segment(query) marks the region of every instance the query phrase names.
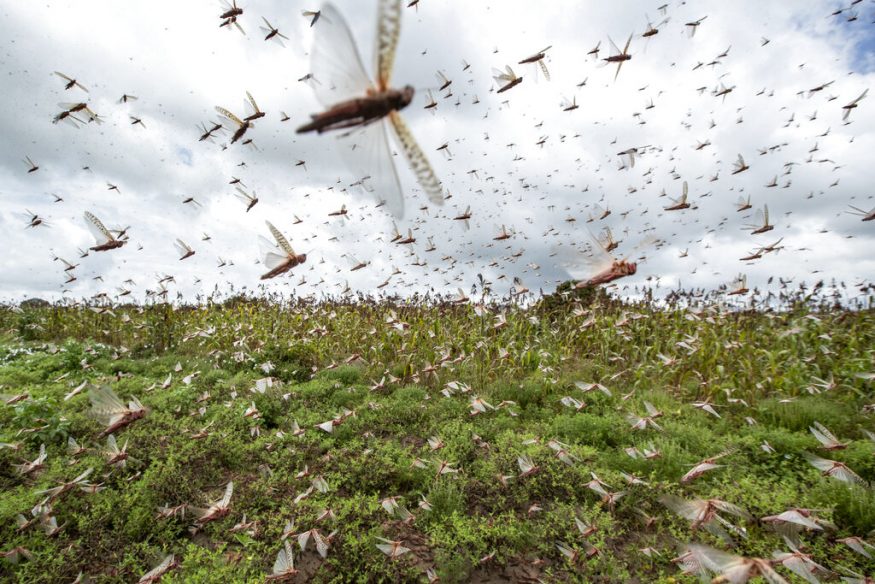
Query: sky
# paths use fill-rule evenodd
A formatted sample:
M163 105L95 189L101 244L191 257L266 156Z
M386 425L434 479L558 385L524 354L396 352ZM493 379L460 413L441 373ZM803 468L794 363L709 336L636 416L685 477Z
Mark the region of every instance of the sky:
M5 3L0 10L0 101L0 224L5 252L0 258L0 300L114 297L124 289L140 300L168 274L170 295L192 300L211 291L297 294L455 292L485 278L496 295L508 294L515 277L529 290L550 292L564 279L590 276L600 266L584 253L607 227L621 244L612 254L638 262L638 273L613 283L618 294L633 296L651 286L659 296L679 287L716 291L744 274L750 289L777 289L781 282L843 281L859 288L875 276L875 224L849 212L851 205L867 211L875 207L870 153L875 151L875 106L867 96L844 122L842 110L875 80L875 6L867 0L852 7L833 1L767 2L654 2L494 1L424 0L404 8L391 85L415 87L415 99L401 114L441 182L445 199L440 206L428 201L391 133L389 145L405 199L405 217L397 220L367 187L387 177L385 164L366 170L351 167L343 149L360 145L358 136L295 134L295 129L323 109L312 84L332 85L332 72L311 71L310 49L326 23L311 23L300 11L320 9L316 2L240 0L242 32L221 25L219 2L160 3L97 1ZM350 27L367 72L372 78L378 5L375 0L338 0L335 5ZM285 276L262 282L259 236L271 238L264 221L272 222L308 260ZM198 125L219 122L218 105L242 117L247 90L266 114L245 135L255 146L229 142L229 131L203 142ZM88 210L112 229L126 228L131 241L121 249L79 255L96 243L82 216ZM52 123L64 103L86 102L104 123ZM510 65L523 82L500 95L492 71ZM747 228L765 204L775 229L756 236ZM603 60L631 37L630 58L620 70ZM235 194L234 176L260 199L250 212ZM547 47L548 80L531 64L516 64ZM264 17L287 38L283 44L264 40ZM687 182L689 209L665 211ZM739 259L779 241L778 249L750 262ZM392 243L395 224L402 233L413 232L414 244ZM179 237L196 253L183 261L173 243ZM85 85L66 90L57 70ZM72 283L57 257L77 265ZM736 211L738 197L750 198L752 209ZM739 154L750 168L732 175ZM634 166L619 152L638 148ZM470 206L470 226L454 219ZM660 31L648 39L641 36L649 22ZM438 70L453 83L439 92ZM353 258L370 265L352 272ZM566 111L564 100L574 100L578 109ZM430 90L438 107L426 109ZM29 173L26 155L40 167ZM694 35L685 24L701 20ZM328 216L345 205L347 216ZM511 238L495 240L504 227Z

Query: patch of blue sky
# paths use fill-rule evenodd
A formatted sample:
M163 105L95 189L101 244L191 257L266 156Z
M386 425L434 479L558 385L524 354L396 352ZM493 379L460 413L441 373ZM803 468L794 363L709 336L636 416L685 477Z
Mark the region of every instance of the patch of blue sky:
M191 150L184 148L177 148L177 155L180 161L184 164L188 166L192 166L193 158Z

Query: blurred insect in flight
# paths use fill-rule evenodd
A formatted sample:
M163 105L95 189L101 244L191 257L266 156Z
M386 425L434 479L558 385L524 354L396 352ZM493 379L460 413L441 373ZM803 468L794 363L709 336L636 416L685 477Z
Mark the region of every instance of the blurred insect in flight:
M552 47L549 46L518 62L518 64L537 64L536 71L537 72L539 68L548 82L550 79L550 74L545 62L546 52Z
M371 191L377 193L396 217L404 216L404 197L389 145L387 128L382 120L387 119L422 189L433 204L443 204L442 187L427 158L420 148L399 112L412 102L415 91L410 84L399 90L389 87L400 31L402 9L400 0L380 0L378 7L377 46L375 57L376 84L372 83L366 72L350 29L340 12L332 4L325 4L320 11L324 21L314 35L314 42L311 52L311 73L323 83L312 86L316 97L327 109L311 116L311 121L297 128L297 133L322 132L339 129L353 129L349 134L356 142L353 148L347 145L342 149L348 164L357 175L371 175L375 183Z
M264 253L263 264L267 267L269 271L261 276L262 280L273 278L283 274L295 267L305 262L307 258L307 254L296 254L288 241L280 231L269 222L265 221L276 242L276 246L272 244L262 236L261 241L264 248Z

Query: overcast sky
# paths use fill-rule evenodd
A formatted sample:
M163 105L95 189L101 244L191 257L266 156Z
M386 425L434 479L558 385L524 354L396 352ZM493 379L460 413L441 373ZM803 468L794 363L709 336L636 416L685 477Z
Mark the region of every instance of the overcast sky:
M220 25L218 2L104 2L6 2L0 10L0 66L3 139L0 143L0 218L5 252L0 256L0 299L115 294L128 278L135 297L172 274L171 294L260 287L259 235L270 237L263 221L270 219L309 260L289 275L270 281L265 288L303 295L351 290L397 292L469 289L481 272L499 293L506 293L516 275L531 290L550 291L569 274L556 262L569 244L584 245L607 226L621 242L616 257L642 258L636 275L616 282L629 295L640 285L714 289L745 273L751 289L772 276L811 282L834 278L858 285L875 275L875 225L849 213L849 204L868 211L874 207L872 156L875 149L875 95L862 99L845 124L842 108L871 86L875 73L875 8L870 0L856 4L856 21L834 1L764 2L672 2L661 12L663 0L618 2L421 0L417 8L404 8L393 85L414 85L418 94L403 115L450 197L440 206L429 204L395 142L390 142L406 200L406 214L397 227L417 238L412 245L391 244L393 216L369 193L353 184L360 178L339 155L344 141L332 135L296 135L295 128L323 109L303 76L310 72L309 48L321 29L300 13L319 4L271 0L240 0L243 33ZM257 147L229 143L230 133L200 143L198 125L218 121L217 104L243 116L246 90L267 114L245 134ZM349 24L371 76L377 11L376 0L337 1L336 5ZM89 210L111 228L129 227L130 243L123 248L79 257L94 241L82 218ZM77 127L53 121L64 102L85 102L106 121ZM609 37L622 46L632 33L630 55L615 82L616 66L601 61L612 53ZM499 95L491 70L511 65L524 82ZM773 231L756 236L743 228L768 204ZM235 194L232 177L239 177L260 200L249 212ZM533 66L516 64L547 46L548 82ZM264 39L262 16L289 38L283 46ZM681 191L688 182L690 210L663 211ZM749 263L738 259L781 239L782 249ZM181 263L173 241L182 238L197 252ZM56 70L74 78L89 90L66 89ZM640 149L633 168L617 154L633 146ZM71 284L55 255L77 265ZM733 176L733 164L740 153L751 169ZM471 205L470 229L452 219ZM606 218L587 223L598 205L613 212ZM751 197L752 210L736 212L738 196ZM354 273L347 253L371 265ZM685 24L706 17L691 38ZM438 70L453 82L439 93ZM649 19L660 33L642 39ZM576 100L577 110L563 111L562 99ZM513 237L493 242L504 224ZM346 204L348 218L327 216ZM425 110L431 88L439 106ZM40 167L29 174L25 155ZM30 228L31 212L45 224ZM808 90L830 82L830 86L809 96ZM732 92L714 97L721 84ZM601 42L598 57L586 54ZM119 104L124 93L138 99Z

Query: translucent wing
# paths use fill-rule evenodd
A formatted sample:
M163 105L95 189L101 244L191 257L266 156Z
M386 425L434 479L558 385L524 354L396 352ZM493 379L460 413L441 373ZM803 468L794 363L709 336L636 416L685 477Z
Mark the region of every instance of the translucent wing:
M76 483L80 483L86 480L89 475L93 472L94 468L89 468L78 476L71 482Z
M247 117L261 113L261 112L250 92L246 92L247 99L244 100L245 110L247 113Z
M702 510L701 505L697 505L695 501L693 502L686 501L674 495L665 495L659 499L661 503L685 519L692 521L696 521L702 518Z
M266 221L266 223L271 233L275 239L278 245L287 253L292 256L296 255L291 246L287 240L281 232L274 226L270 222Z
M161 574L166 571L168 567L174 560L174 555L171 554L165 557L160 564L159 564L147 573L141 577L140 582L151 582L156 575Z
M219 503L219 507L226 507L230 504L230 500L233 493L233 481L230 481L227 485L223 497Z
M385 554L391 556L393 553L393 546L388 544L377 544L377 548Z
M868 95L868 87L863 93L850 103L852 104L850 105L856 104Z
M435 101L432 93L429 89L427 92L428 96L428 102L426 106L424 107L429 108L435 107L437 106L437 102ZM32 165L32 162L27 164Z
M132 397L128 404L128 410L133 411L141 410L145 409L141 402L136 397Z
M606 251L619 243L614 240L613 235L609 227L605 227L601 235L597 236L591 235L594 241L602 248Z
M517 461L518 465L522 473L526 473L531 471L535 466L530 457L526 456L518 456Z
M858 475L846 466L831 460L820 458L807 452L802 455L814 466L831 477L846 483L852 483L865 484L865 481Z
M283 255L277 246L262 236L259 236L258 238L262 259L262 263L270 270L274 269L288 260L288 257Z
M314 534L314 540L316 547L317 551L321 557L326 558L330 547L329 543L317 530Z
M611 212L609 208L605 208L598 204L594 204L594 209L599 217L596 218L600 219L610 216Z
M443 205L443 195L441 183L435 174L427 158L420 148L403 119L397 111L392 111L389 115L390 120L407 159L416 176L419 183L431 202L437 205Z
M84 214L87 226L99 244L113 239L112 235L110 233L99 219L91 213L86 211Z
M380 0L378 10L378 19L377 44L375 52L375 69L378 87L382 90L389 88L398 40L400 35L401 15L401 0Z
M586 251L579 246L563 245L554 247L551 251L555 256L556 264L566 270L574 280L584 280L603 270L608 268L613 264L614 258L599 245L595 242Z
M799 511L791 510L775 516L779 519L784 522L796 524L814 530L822 531L823 529L820 525L809 518L803 515Z
M341 136L341 154L349 169L357 180L368 175L372 178L362 186L379 200L383 201L395 217L402 218L404 214L404 199L400 182L389 145L386 125L382 120L346 134Z
M493 68L493 77L497 84L503 85L515 80L517 77L510 66L506 66L506 71L502 71L498 69Z
M543 74L545 79L550 82L550 74L548 69L543 59L542 59L537 62Z
M808 582L812 584L820 584L821 580L819 580L817 572L826 569L809 559L797 556L791 553L786 552L784 553L775 551L773 556L777 561L790 571L795 573ZM790 548L795 550L795 545Z
M725 572L737 566L739 562L740 557L707 546L695 544L691 544L688 548L701 565L716 573L726 575ZM728 580L732 582L747 581L745 580Z
M210 511L210 509L188 505L187 509L189 513L198 519L202 518L207 515Z
M43 462L46 460L47 456L45 445L46 444L42 444L40 448L40 452L38 458L36 459L36 463L38 464Z
M249 203L253 201L253 196L249 194L239 187L237 187L235 195L239 199L245 203Z
M340 12L331 4L325 4L322 8L321 26L315 30L310 60L311 64L311 73L318 83L311 84L317 99L324 107L329 107L339 102L356 97L363 97L368 91L373 89L373 85L366 72L350 29Z
M285 540L283 549L281 549L276 558L276 560L273 566L273 574L283 574L294 569L294 558L293 549L288 540Z
M282 264L287 261L288 258L272 252L268 252L264 254L262 262L269 270L273 270Z
M639 254L649 247L656 245L660 241L655 236L649 235L640 241L631 249L627 251L623 259L627 260L635 254ZM639 255L638 261L642 261L646 259L645 257Z
M216 111L229 120L240 126L244 125L242 121L235 115L226 109L216 105Z
M125 413L129 410L109 386L102 386L98 387L92 387L89 391L89 395L92 405L92 414L102 420L108 421L117 415Z
M762 209L758 209L756 213L755 218L756 224L760 226L765 225L767 220L767 216Z
M310 537L311 532L309 531L298 534L298 543L302 551L305 551Z
M833 461L831 460L825 459L812 454L806 452L802 454L813 466L819 470L826 472L833 468Z
M617 46L609 36L608 39L612 49L613 49L613 55L617 55L621 54L621 52Z

